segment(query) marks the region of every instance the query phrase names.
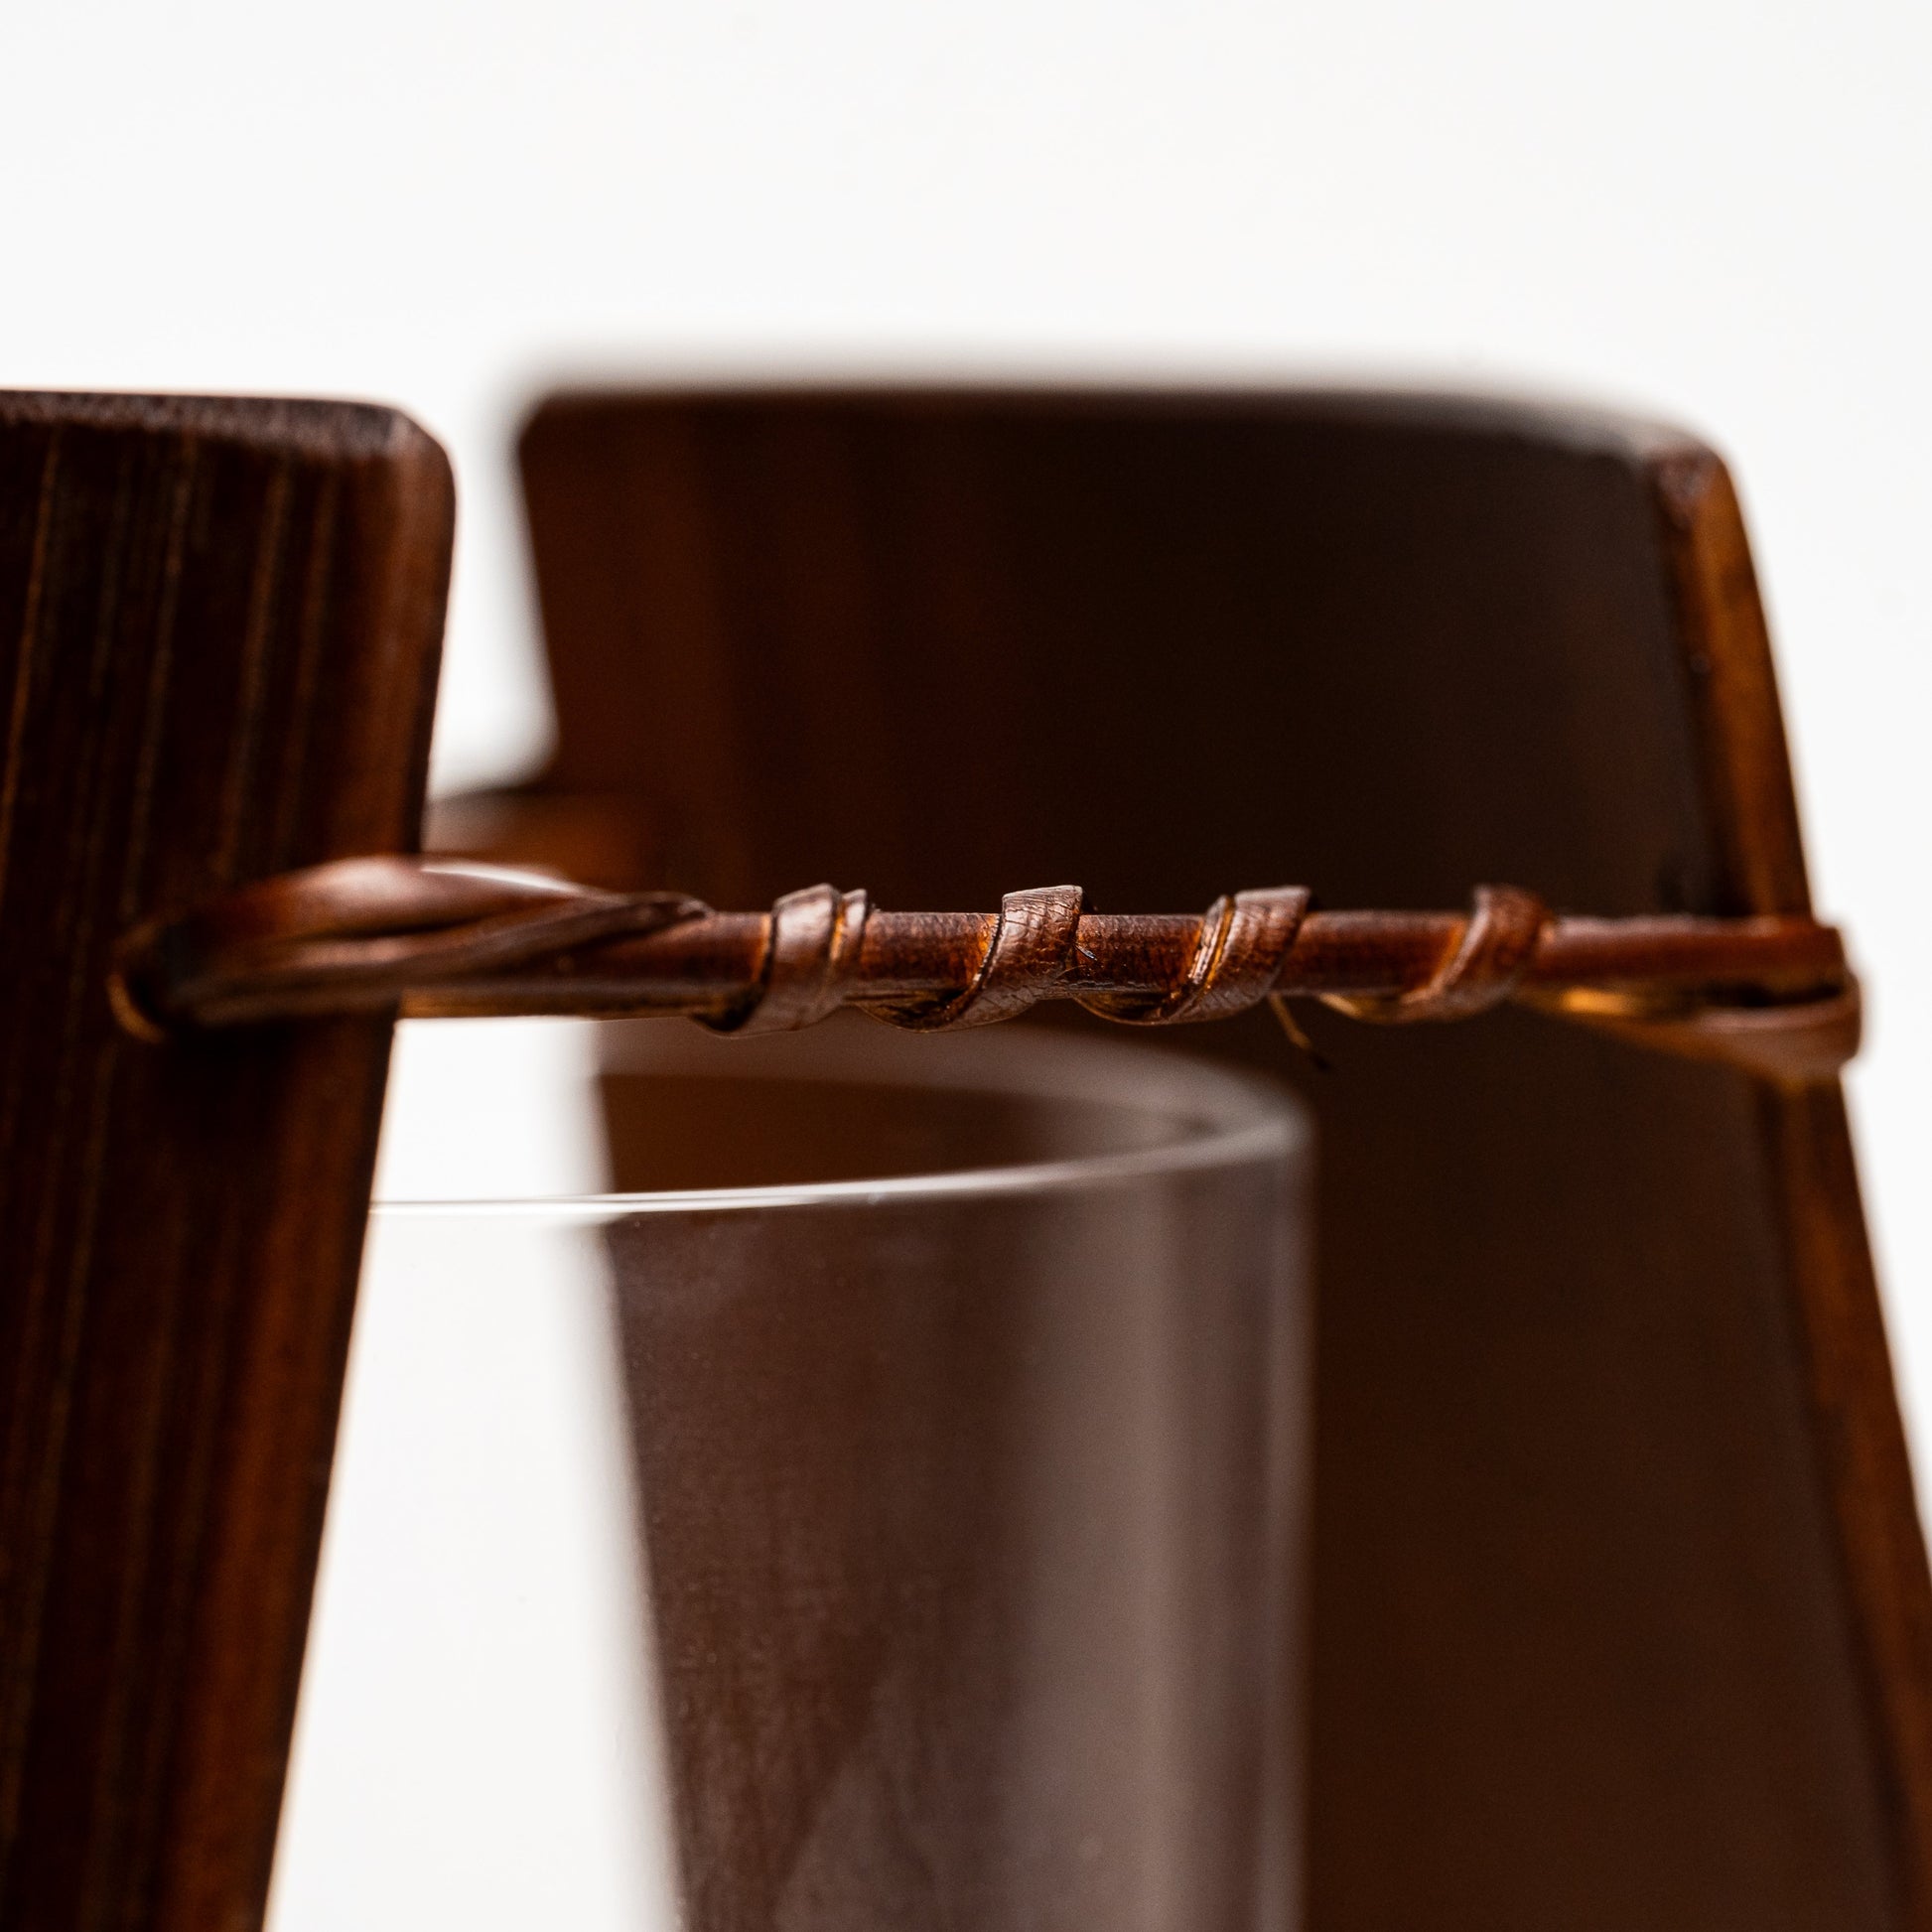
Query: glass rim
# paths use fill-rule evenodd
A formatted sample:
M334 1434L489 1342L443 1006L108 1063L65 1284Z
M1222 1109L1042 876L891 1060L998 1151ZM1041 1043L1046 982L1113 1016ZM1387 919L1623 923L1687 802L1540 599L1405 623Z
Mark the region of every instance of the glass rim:
M824 1050L826 1029L813 1042L820 1050L804 1057L809 1077L829 1086L953 1090L1104 1104L1173 1117L1174 1132L1151 1145L1007 1164L849 1179L639 1191L372 1199L369 1215L387 1221L460 1218L554 1219L592 1226L640 1216L738 1212L1039 1194L1107 1187L1158 1176L1295 1159L1310 1150L1312 1129L1306 1104L1289 1088L1241 1068L1142 1042L1053 1035L1037 1031L972 1038L973 1061L948 1067L936 1056L921 1066L919 1080L878 1070L878 1055L834 1058ZM707 1064L704 1076L751 1087L762 1080L799 1078L789 1065L728 1068L722 1060ZM899 1035L886 1040L894 1057L911 1047L924 1057L937 1042ZM605 1036L621 1042L625 1030L641 1026L658 1033L664 1021L598 1023ZM626 1068L621 1052L606 1058L606 1071L648 1074L649 1068Z

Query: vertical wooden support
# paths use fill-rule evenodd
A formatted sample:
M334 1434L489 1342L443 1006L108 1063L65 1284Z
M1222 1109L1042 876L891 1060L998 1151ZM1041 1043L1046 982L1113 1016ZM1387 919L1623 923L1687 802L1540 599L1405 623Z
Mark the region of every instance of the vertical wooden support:
M435 442L392 411L344 405L173 399L0 396L0 1928L15 1932L247 1932L265 1898L329 1472L389 1044L388 1021L347 1021L147 1047L118 1031L103 992L112 941L135 918L293 865L414 844L452 541L452 477Z
M1902 1922L1914 1928L1932 1927L1932 1589L1842 1091L1837 1084L1794 1091L1763 1088L1760 1094L1763 1140L1781 1221L1815 1455L1828 1494L1856 1659L1877 1745L1877 1793L1896 1858ZM1648 469L1683 645L1703 784L1728 907L1751 912L1811 910L1805 857L1767 628L1736 491L1722 463L1704 449L1666 444L1652 454Z
M607 878L754 904L816 877L865 883L883 905L989 903L1013 886L1078 878L1100 907L1190 908L1243 881L1303 879L1340 904L1450 904L1481 880L1522 883L1564 910L1752 912L1806 905L1802 850L1765 630L1735 498L1719 459L1687 436L1618 418L1449 397L796 392L566 395L533 416L521 450L563 739L553 772L524 799L477 801L506 850L601 854ZM1932 1597L1839 1094L1795 1096L1511 1012L1451 1030L1311 1028L1335 1071L1308 1077L1263 1015L1185 1040L1301 1078L1319 1112L1318 1344L1308 1831L1309 1919L1315 1932L1796 1932L1932 1928Z

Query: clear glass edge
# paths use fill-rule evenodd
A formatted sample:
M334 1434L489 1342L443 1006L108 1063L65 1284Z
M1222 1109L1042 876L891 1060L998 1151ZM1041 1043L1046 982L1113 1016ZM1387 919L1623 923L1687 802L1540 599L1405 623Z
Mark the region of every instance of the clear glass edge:
M1305 1155L1311 1139L1309 1117L1290 1093L1275 1094L1231 1069L1203 1068L1210 1082L1240 1092L1247 1118L1161 1146L1072 1160L868 1179L727 1188L467 1200L375 1200L370 1207L371 1219L498 1217L559 1219L588 1225L646 1214L749 1211L787 1207L881 1203L913 1199L1023 1194L1100 1186L1167 1173L1257 1164Z

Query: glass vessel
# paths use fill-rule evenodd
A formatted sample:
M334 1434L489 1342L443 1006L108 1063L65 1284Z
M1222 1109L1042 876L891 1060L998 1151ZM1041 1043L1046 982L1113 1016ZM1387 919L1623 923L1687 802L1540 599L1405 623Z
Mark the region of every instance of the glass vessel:
M986 1932L1254 1932L1283 1923L1296 1882L1297 1640L1308 1418L1307 1127L1284 1091L1135 1039L1010 1028L933 1039L849 1022L778 1039L721 1040L685 1025L478 1022L402 1030L270 1920L276 1932L425 1927L822 1932L946 1925Z

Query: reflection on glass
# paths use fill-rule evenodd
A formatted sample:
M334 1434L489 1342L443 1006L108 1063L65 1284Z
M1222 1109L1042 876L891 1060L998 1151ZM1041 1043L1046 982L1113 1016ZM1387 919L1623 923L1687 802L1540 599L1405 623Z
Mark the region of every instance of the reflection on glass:
M1305 1433L1304 1132L1289 1102L1263 1086L1125 1040L1017 1032L918 1039L860 1023L775 1041L718 1041L687 1026L479 1026L406 1030L368 1262L274 1908L275 1932L459 1924L807 1932L914 1925L1176 1932L1273 1926L1293 1876L1294 1639Z

